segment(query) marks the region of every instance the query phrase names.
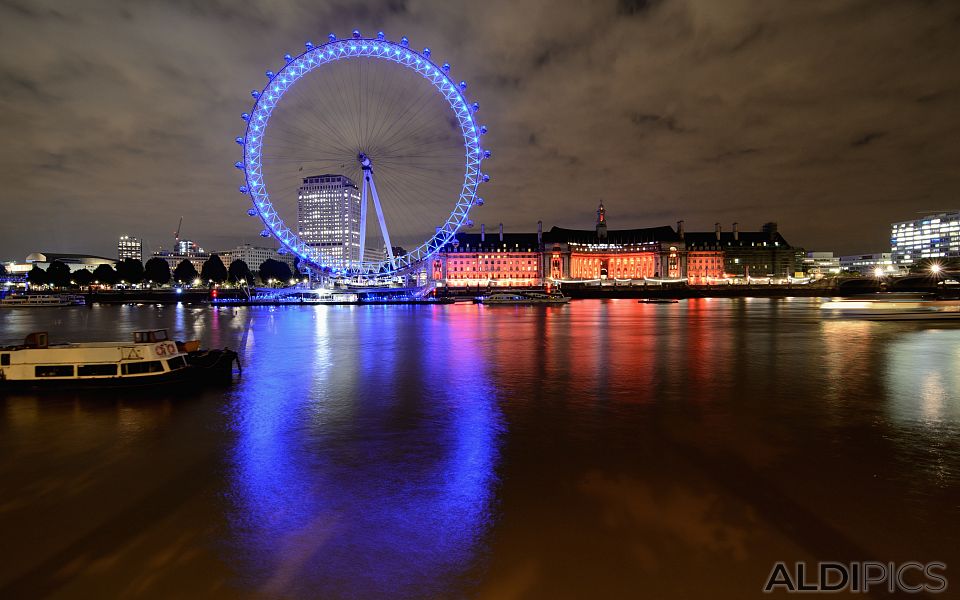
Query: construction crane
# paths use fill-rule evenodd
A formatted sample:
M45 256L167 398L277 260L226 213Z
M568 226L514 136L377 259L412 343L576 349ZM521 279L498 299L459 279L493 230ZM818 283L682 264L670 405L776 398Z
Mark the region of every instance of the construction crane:
M181 215L178 225L177 229L175 233L175 242L173 250L176 254L179 250L180 233L182 225L183 217Z

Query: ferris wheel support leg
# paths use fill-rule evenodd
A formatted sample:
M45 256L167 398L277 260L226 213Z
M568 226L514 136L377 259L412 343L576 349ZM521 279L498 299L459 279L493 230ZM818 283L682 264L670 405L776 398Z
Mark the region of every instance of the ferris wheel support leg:
M362 264L364 258L366 231L367 205L367 182L369 175L364 171L361 183L361 202L360 223L359 234L360 232L359 243L359 254L356 263L358 266Z
M369 183L373 198L374 204L388 255L390 261L391 267L395 268L395 260L389 235L386 225L375 184L371 173L369 177Z

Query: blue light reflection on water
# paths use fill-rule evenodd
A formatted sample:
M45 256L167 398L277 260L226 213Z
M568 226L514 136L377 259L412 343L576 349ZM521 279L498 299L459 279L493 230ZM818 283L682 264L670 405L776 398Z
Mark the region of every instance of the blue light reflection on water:
M469 350L479 336L475 321L448 321L443 312L411 309L403 326L396 326L398 307L318 307L315 311L299 309L252 313L246 341L257 350L246 355L246 371L258 374L244 379L235 393L230 416L237 435L232 454L231 515L232 541L228 553L241 556L251 584L267 595L340 597L361 593L368 597L399 597L444 592L432 586L449 585L463 573L464 565L476 564L490 521L501 418L484 355Z

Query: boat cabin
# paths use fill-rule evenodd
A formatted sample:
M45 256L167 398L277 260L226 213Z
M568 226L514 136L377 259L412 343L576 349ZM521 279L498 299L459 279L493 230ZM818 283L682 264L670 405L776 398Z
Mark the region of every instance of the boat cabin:
M134 332L134 343L154 343L167 341L169 338L166 329L158 329L154 330L146 330Z

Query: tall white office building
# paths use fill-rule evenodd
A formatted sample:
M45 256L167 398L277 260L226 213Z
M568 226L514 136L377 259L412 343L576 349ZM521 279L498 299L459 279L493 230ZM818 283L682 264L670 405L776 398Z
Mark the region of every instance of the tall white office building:
M142 239L131 236L123 235L118 238L117 252L119 261L122 261L128 258L139 260L143 260L142 251Z
M361 196L357 186L348 176L327 174L304 178L298 192L298 212L297 225L299 237L311 246L317 247L333 266L346 267L359 261Z
M935 214L916 219L891 224L891 249L894 265L909 265L924 258L960 257L960 211Z

